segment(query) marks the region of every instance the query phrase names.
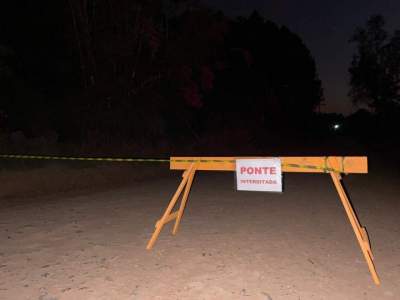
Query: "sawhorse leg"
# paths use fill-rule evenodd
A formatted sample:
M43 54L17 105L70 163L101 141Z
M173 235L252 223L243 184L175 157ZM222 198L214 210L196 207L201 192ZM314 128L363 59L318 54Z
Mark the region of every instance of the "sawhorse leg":
M194 177L196 169L195 163L192 163L189 169L185 170L182 176L183 178L177 190L171 200L169 204L162 217L156 222L155 229L152 236L147 245L146 249L149 250L153 247L164 225L172 220L176 219L175 224L173 230L173 234L176 234L183 214L188 197L190 190ZM178 200L180 195L185 187L183 196L181 202L179 210L172 213L171 212Z
M349 200L341 183L341 174L334 172L330 172L331 177L333 181L340 198L350 222L359 244L366 261L373 280L376 285L380 285L380 281L375 268L373 261L374 258L371 249L369 240L368 235L365 228L361 226L353 209Z

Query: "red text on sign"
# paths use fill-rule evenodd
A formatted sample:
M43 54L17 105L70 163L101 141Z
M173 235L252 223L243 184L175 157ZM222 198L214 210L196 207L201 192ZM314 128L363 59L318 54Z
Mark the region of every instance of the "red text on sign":
M276 175L276 167L241 167L240 172L242 174L247 174L251 175L253 174L255 175L260 174L258 175L265 174Z

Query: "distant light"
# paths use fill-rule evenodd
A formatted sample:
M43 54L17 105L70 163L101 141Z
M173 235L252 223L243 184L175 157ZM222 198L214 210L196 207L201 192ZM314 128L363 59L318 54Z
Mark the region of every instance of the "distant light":
M339 126L341 125L337 123L333 125L333 129L335 130L339 130L341 126Z

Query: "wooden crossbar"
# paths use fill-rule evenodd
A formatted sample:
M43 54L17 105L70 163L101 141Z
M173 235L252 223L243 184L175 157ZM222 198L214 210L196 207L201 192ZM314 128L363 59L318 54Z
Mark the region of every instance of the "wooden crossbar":
M280 157L282 164L282 171L285 172L320 173L329 173L329 167L340 173L368 173L367 157L351 156L329 156L323 157ZM268 158L266 157L170 157L170 170L187 170L193 162L197 162L196 170L215 171L235 171L236 167L236 159L253 158Z
M280 157L282 165L282 172L324 173L329 173L339 196L362 252L366 261L374 283L379 285L380 281L373 262L373 256L367 231L360 223L343 187L341 180L341 173L368 173L367 157L339 156L324 156L322 157ZM155 229L152 236L147 245L148 250L153 247L164 225L175 219L175 223L172 234L176 234L179 224L181 220L196 171L202 170L207 171L236 171L236 159L251 158L264 158L262 157L170 157L170 169L175 170L184 170L182 181L161 218L156 222ZM183 194L178 211L171 213L182 193Z

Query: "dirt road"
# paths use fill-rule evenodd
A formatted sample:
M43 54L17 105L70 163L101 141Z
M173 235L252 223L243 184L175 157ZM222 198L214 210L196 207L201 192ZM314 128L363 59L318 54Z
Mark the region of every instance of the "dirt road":
M283 194L248 192L235 192L233 173L201 173L196 178L178 236L172 236L170 223L163 231L153 250L146 252L145 247L154 227L154 223L161 214L178 183L181 174L172 172L166 177L153 176L147 180L123 186L73 195L64 193L30 198L15 199L15 205L10 204L10 194L0 209L0 299L38 299L42 300L71 299L264 299L400 299L400 180L386 172L383 167L365 175L353 175L346 177L344 181L362 224L368 228L377 267L382 283L380 287L374 285L349 223L328 175L285 174Z

